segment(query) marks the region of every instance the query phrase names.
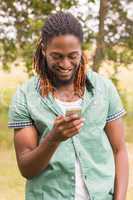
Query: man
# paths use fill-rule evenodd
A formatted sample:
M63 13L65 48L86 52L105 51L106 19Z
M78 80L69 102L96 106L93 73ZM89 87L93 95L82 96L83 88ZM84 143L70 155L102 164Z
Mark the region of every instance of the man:
M86 58L82 51L83 33L81 26L77 19L70 13L59 12L49 16L44 25L34 58L34 66L38 75L33 77L26 83L20 87L18 89L10 107L9 122L8 126L14 128L14 141L18 166L22 175L27 179L26 186L26 200L85 200L126 200L126 196L128 177L128 162L127 153L124 140L124 132L123 123L121 118L125 113L119 96L112 82L91 70L86 71ZM76 108L81 106L81 116L73 113L66 115L66 110L70 108Z

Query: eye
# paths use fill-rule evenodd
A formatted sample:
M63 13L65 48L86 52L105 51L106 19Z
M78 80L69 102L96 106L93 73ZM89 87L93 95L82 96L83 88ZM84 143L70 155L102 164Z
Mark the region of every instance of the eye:
M53 59L59 59L60 57L60 55L52 55Z
M68 57L71 59L76 59L77 57L78 56L74 56L72 55Z
M56 60L61 59L64 57L60 54L52 54L52 58Z
M68 58L73 59L78 59L80 55L78 54L72 54L68 56L70 57Z

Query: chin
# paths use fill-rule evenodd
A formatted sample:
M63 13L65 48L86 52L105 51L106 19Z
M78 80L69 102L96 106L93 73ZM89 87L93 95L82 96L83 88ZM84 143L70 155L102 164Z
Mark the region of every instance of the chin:
M74 80L74 78L73 77L69 78L71 77L68 78L58 79L58 83L61 85L66 85L71 84Z

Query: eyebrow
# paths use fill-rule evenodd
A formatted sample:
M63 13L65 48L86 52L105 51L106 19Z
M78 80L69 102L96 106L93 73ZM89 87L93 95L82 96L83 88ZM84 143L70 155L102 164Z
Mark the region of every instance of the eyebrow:
M58 55L62 55L60 56L64 55L63 56L65 55L59 52L54 51L50 53L51 55L53 54L56 55L54 54ZM73 51L69 53L68 54L68 55L75 54L80 54L79 51Z

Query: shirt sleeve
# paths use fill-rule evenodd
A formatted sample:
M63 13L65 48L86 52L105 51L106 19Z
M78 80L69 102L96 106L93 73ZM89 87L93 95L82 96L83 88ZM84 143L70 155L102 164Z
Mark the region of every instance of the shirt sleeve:
M13 96L11 104L9 108L9 114L8 127L11 128L24 128L24 127L33 125L33 122L30 116L28 109L25 95L24 91L20 88L18 88L14 96Z
M107 119L106 121L109 122L119 118L126 114L126 112L124 108L120 97L116 88L112 82L112 81L109 80L109 87L108 91L109 105Z

